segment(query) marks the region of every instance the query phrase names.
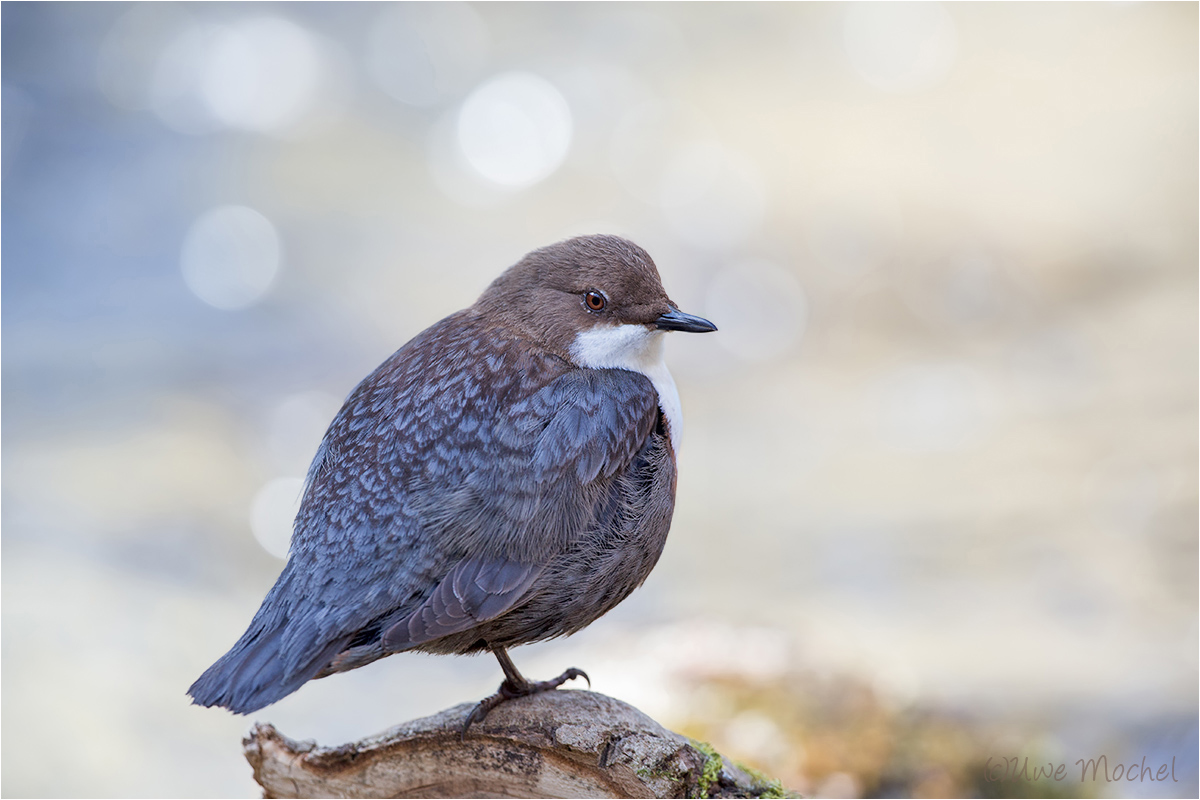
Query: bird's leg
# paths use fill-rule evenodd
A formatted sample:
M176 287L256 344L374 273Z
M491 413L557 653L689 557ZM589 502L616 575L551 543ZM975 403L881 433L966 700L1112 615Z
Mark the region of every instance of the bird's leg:
M536 682L531 682L521 675L503 647L496 646L491 649L496 656L506 677L501 689L507 685L511 697L524 696L555 689L567 681L575 678L582 677L587 681L590 689L590 679L584 671L573 667L568 669L555 679Z
M489 647L497 658L506 678L501 684L497 692L481 701L472 711L464 723L462 734L464 738L471 724L476 721L482 721L493 708L508 700L555 689L567 681L581 676L587 681L590 689L590 679L584 671L573 667L568 669L555 679L543 681L529 681L517 669L503 647L495 645Z

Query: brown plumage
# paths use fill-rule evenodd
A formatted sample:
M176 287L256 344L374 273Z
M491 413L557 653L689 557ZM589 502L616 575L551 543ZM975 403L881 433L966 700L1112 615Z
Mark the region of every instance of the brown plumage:
M660 355L664 330L714 331L712 323L680 312L669 300L651 258L633 243L610 235L571 239L529 254L493 282L474 305L437 323L406 344L354 389L327 432L310 470L287 564L242 638L188 690L196 703L247 713L284 697L310 679L358 667L395 652L417 650L439 653L495 652L506 674L500 693L477 708L480 716L502 699L549 688L583 673L571 669L556 681L529 683L516 671L504 648L576 632L612 608L645 580L662 551L672 515L676 483L675 452L680 426L678 396Z

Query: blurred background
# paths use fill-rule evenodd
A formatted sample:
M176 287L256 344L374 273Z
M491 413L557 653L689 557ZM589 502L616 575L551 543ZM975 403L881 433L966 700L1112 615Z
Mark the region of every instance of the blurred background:
M254 718L333 746L492 692L502 676L493 659L403 655L315 683L249 719L189 706L185 688L238 638L280 569L302 476L327 424L352 386L412 335L474 300L491 279L527 251L578 233L618 232L648 249L679 306L715 320L721 332L667 343L687 417L672 538L645 587L577 637L515 650L517 665L536 678L583 666L595 686L811 795L1197 795L1198 20L1196 3L982 4L2 4L3 151L3 794L7 796L258 796L238 742ZM1112 764L1174 765L1173 779L1080 783L1075 760L1103 756ZM985 781L988 757L1068 764L1064 782Z

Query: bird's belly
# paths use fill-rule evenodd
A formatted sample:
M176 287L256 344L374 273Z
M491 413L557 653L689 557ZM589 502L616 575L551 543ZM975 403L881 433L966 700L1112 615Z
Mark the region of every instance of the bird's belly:
M479 629L480 637L490 643L511 646L575 633L615 607L645 580L657 562L665 544L668 524L642 529L637 537L618 546L596 549L589 554L581 552L548 569L530 593L530 601Z
M675 458L667 435L655 434L653 445L643 452L642 469L623 478L613 502L620 512L602 520L578 539L574 547L553 560L529 591L528 601L474 630L478 641L511 646L575 633L609 611L645 581L660 557L665 544L673 512L675 488Z

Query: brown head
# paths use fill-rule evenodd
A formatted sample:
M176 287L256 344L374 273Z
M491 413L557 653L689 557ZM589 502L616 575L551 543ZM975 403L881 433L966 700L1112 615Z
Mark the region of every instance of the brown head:
M625 361L641 362L646 355L642 351L656 343L662 330L703 332L717 329L707 320L681 312L668 297L652 258L641 248L624 238L608 235L593 235L566 240L531 252L497 278L477 301L473 309L565 358L585 367L626 367Z

